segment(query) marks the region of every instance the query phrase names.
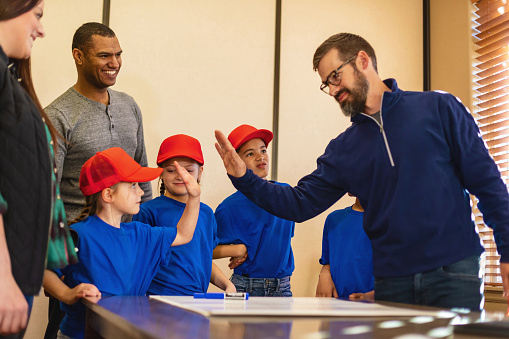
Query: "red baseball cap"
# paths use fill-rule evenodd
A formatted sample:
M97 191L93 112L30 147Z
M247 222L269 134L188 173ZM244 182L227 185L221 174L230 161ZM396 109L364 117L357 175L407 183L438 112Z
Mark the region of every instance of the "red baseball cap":
M143 167L139 164L121 148L114 147L97 153L83 164L80 174L79 185L82 193L86 196L94 194L119 182L143 182L150 181L158 177L162 172L162 168L155 168Z
M273 138L273 134L271 131L263 129L256 129L255 127L245 124L237 127L229 134L228 139L236 150L242 146L246 142L250 140L255 138L259 138L263 140L267 146Z
M179 135L174 135L167 138L163 141L160 147L157 158L157 165L159 166L165 161L171 158L178 157L185 157L190 158L198 162L201 166L204 164L203 154L202 153L201 146L198 140L190 136L183 134L177 134Z

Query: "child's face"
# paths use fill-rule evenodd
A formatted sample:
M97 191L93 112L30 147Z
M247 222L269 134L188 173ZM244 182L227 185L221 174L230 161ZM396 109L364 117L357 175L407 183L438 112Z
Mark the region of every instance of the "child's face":
M263 140L259 138L255 138L248 141L242 145L238 151L239 155L246 165L247 168L252 170L256 175L264 179L268 176L269 172L269 159L266 146Z
M124 214L137 214L140 208L141 198L145 192L139 187L138 183L120 182L112 195L112 204L116 209Z
M184 184L173 163L176 161L194 177L198 182L201 178L203 170L203 167L194 160L189 158L181 157L176 157L168 160L163 163L163 168L162 177L166 191L166 195L174 199L183 202L187 202L188 194Z

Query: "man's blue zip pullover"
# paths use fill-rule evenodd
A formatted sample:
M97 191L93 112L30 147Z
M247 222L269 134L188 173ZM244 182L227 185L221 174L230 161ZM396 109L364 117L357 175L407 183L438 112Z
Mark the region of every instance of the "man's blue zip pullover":
M381 124L367 114L359 114L352 118L352 125L329 143L323 155L318 158L316 170L301 179L296 187L286 187L270 184L254 175L250 170L241 178L230 177L234 186L257 204L278 217L301 222L320 214L348 192L358 197L365 210L364 228L372 243L374 275L381 277L403 276L433 269L453 263L483 251L472 217L470 194L476 195L486 224L494 229L495 239L502 262L509 262L509 198L507 188L493 159L489 154L475 121L465 107L451 94L435 92L413 92L400 90L394 78L383 81L392 91L384 93L381 108Z

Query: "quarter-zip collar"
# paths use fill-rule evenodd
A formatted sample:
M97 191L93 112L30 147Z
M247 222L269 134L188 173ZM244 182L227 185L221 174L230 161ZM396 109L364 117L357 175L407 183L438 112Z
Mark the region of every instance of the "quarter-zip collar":
M358 114L350 119L354 123L360 123L365 122L368 120L373 120L379 127L382 135L389 160L392 168L395 166L394 160L384 127L383 122L383 112L393 107L397 102L402 94L402 92L397 86L396 79L388 79L384 81L384 82L387 87L391 89L391 92L384 92L382 96L380 111L380 122L371 116L367 114L363 113Z
M382 98L380 110L381 114L381 118L383 122L382 112L386 111L392 108L400 99L403 92L397 87L397 83L395 79L390 78L383 81L387 87L392 90L389 92L384 92ZM367 119L371 119L370 117L363 114L358 114L351 118L351 123L359 123L367 121Z

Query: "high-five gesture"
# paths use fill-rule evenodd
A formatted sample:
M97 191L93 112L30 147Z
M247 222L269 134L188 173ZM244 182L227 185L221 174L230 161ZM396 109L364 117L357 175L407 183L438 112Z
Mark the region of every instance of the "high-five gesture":
M197 198L199 202L200 193L201 195L201 190L199 184L198 184L196 179L184 168L176 161L174 161L174 165L185 186L189 196L189 198Z
M244 162L236 152L230 142L222 132L218 130L215 130L215 135L217 142L214 144L217 150L222 159L228 174L235 177L242 177L246 172L246 166Z

